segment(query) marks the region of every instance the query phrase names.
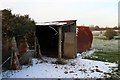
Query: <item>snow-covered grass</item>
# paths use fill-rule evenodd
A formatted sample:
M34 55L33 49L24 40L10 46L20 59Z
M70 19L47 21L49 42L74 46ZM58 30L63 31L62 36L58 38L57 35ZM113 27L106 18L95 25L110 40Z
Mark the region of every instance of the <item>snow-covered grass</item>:
M93 36L99 36L104 34L106 30L102 30L104 31L92 31Z
M112 67L117 67L117 64L113 63L104 62L91 60L83 59L82 60L81 55L78 54L77 57L78 58L72 59L63 60L67 63L63 65L58 64L54 64L54 63L57 59L56 58L44 57L43 58L49 62L44 62L40 60L34 59L33 60L33 65L28 67L27 66L23 66L22 69L23 70L13 71L13 74L12 71L9 71L3 72L3 78L7 78L5 77L12 78L101 78L110 77L110 73L112 72Z
M92 46L93 48L103 51L107 51L108 52L113 51L117 52L118 51L118 47L119 43L118 45L118 40L113 39L111 40L106 40L105 41L104 36L98 36L103 38L101 38L101 39L97 37L97 39L95 35L93 41Z

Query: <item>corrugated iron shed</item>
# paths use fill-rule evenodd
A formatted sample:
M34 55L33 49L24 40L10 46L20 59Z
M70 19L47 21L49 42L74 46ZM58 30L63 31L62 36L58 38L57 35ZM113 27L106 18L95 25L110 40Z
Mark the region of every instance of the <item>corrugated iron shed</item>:
M41 50L42 54L47 54L49 56L53 55L51 56L58 55L60 52L61 56L62 57L71 58L75 58L77 52L76 37L76 20L66 20L62 21L54 21L41 23L36 25L36 35L38 39L39 43L41 47Z

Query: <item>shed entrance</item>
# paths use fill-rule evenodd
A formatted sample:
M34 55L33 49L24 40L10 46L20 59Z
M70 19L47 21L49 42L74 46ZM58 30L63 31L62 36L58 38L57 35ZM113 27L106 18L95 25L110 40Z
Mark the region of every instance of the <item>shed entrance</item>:
M36 35L38 39L38 43L39 42L42 55L44 55L52 57L56 57L58 54L57 55L58 51L58 31L56 26L51 26L53 27L49 26L44 26L46 25L40 26L42 25L39 26L38 24L36 27Z
M75 58L77 52L76 47L76 20L69 20L71 21L67 20L69 21L58 21L50 22L46 22L42 24L36 25L36 36L38 39L39 44L40 46L41 54L44 55L52 57L56 57L60 58L62 57L71 58Z

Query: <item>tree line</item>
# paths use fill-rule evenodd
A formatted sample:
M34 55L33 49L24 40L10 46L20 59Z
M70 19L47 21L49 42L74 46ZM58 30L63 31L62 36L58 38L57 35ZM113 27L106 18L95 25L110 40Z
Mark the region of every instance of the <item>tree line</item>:
M21 36L25 36L26 33L35 31L35 21L28 16L30 15L22 15L16 14L12 14L11 10L5 9L3 10L2 11L2 31L3 37L8 36L6 37L12 38L14 35L16 37Z
M13 52L12 53L13 49L12 51L13 44L12 46L13 40L14 38L16 42L16 45L18 49L17 51L22 54L24 50L25 53L26 49L27 45L24 43L26 42L30 48L32 46L34 46L34 40L35 34L34 36L35 28L35 21L28 16L30 15L23 15L17 14L13 14L11 10L9 9L3 9L5 10L1 10L0 12L2 15L1 14L2 18L2 62L4 62L9 56L10 58ZM3 65L3 67L8 67L9 69L10 65L9 67L10 63L10 59L6 64ZM34 47L32 47L33 50ZM24 47L25 49L23 49Z

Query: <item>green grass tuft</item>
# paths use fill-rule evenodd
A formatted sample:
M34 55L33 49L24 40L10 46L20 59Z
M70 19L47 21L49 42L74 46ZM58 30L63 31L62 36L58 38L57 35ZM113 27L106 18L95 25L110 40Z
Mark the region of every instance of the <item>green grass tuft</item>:
M93 54L90 56L86 56L85 59L89 59L93 60L102 61L116 63L118 63L120 54L117 52L105 52L99 51L95 51L94 54Z

